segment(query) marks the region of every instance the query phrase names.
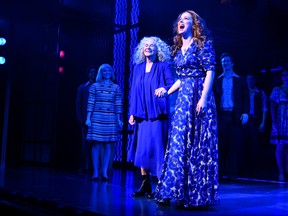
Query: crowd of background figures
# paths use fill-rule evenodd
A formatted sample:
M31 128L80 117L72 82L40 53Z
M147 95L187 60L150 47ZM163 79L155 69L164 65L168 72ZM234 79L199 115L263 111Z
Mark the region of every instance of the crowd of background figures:
M258 169L263 161L262 151L266 145L275 144L275 162L278 168L278 181L287 181L288 169L288 141L287 137L288 99L288 77L287 67L285 64L279 72L274 72L273 78L270 84L263 85L261 78L257 73L250 72L245 76L250 96L251 94L249 121L242 127L243 137L241 142L239 162L239 176L249 177L253 177L257 178ZM97 68L92 65L87 68L87 75L89 79L86 83L80 85L78 90L77 101L77 116L82 129L82 147L79 172L83 172L90 173L91 169L91 148L85 144L85 141L87 133L87 127L85 123L87 112L88 90L91 84L95 82L97 72ZM113 171L112 166L115 148L114 146L111 150L111 161L109 164L109 172L111 175ZM172 107L175 103L175 94L170 97ZM277 128L281 129L283 134L279 136L276 132ZM267 86L267 88L259 88L258 86ZM251 98L255 96L254 102ZM255 114L254 111L253 106L255 106ZM239 151L237 151L237 155L239 155Z
M279 181L287 181L288 177L288 81L288 70L286 65L283 66L282 70L274 74L273 83L266 84L270 89L259 88L258 85L263 86L257 73L249 72L242 76L233 71L234 62L232 56L228 56L228 65L230 61L231 72L242 78L246 83L247 91L249 94L249 116L248 121L239 128L241 136L234 136L232 131L234 126L225 116L228 110L218 112L219 126L219 176L220 180L227 180L236 181L238 176L251 177L256 177L263 160L261 153L264 145L275 145L275 160L278 170L278 175L277 177ZM85 123L87 114L87 104L90 86L95 82L97 71L96 66L91 66L87 68L87 73L89 80L85 83L79 86L76 103L77 116L83 132L80 172L90 172L93 168L91 161L91 146L86 144L87 126ZM108 176L112 174L112 166L114 154L114 146L112 143L110 152L108 157L104 157L103 149L98 151L100 162L92 161L100 170L100 173L107 173L101 178L108 182ZM217 81L221 76L215 76L213 90L217 99ZM222 68L227 67L227 62L222 62L223 58L220 57ZM222 142L231 143L234 147L228 145L223 149ZM105 171L101 171L100 164L105 164ZM173 94L170 98L173 106L175 98ZM98 182L98 174L91 179ZM244 90L238 89L239 93ZM226 159L221 161L221 157Z

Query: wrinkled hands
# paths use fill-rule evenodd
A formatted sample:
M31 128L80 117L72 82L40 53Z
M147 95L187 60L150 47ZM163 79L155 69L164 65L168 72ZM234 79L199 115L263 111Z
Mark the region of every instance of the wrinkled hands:
M247 123L249 118L248 114L244 113L243 113L240 118L242 125L243 125Z
M161 87L155 90L155 96L160 97L167 97L168 96L168 92L167 91L164 87Z
M134 125L136 123L135 119L133 115L131 115L129 119L129 123L130 125Z

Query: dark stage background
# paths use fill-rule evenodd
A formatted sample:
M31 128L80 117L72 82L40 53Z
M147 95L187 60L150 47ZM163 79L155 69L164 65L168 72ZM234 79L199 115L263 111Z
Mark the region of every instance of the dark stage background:
M103 63L112 64L117 74L117 80L123 89L125 106L123 119L125 123L122 136L117 146L117 154L114 161L124 164L127 162L127 148L129 144L129 129L127 123L127 117L129 82L131 67L130 57L137 42L145 35L152 35L159 36L172 45L172 24L179 13L187 9L192 9L196 11L205 19L213 34L215 43L215 48L218 59L217 74L221 73L219 57L222 52L227 51L234 54L236 65L235 71L242 75L252 72L256 73L259 79L259 86L269 95L278 78L279 72L278 68L288 63L288 35L285 29L288 22L288 5L287 0L152 0L122 0L44 0L40 1L0 0L0 22L1 34L7 37L7 62L4 66L0 64L1 78L0 106L1 158L2 166L16 166L25 163L40 164L57 168L70 169L78 169L81 133L80 128L76 121L75 106L75 100L78 86L86 80L85 70L89 65L94 64L98 66ZM268 165L264 168L276 169L273 146L269 145L269 125L264 136L263 157ZM65 58L59 62L58 54L60 50L65 50ZM64 67L64 73L58 73L58 67L61 63Z

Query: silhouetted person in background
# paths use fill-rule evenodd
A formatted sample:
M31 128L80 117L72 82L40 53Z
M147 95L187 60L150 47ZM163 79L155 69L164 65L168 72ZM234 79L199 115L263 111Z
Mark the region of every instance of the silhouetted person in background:
M169 63L170 59L170 47L163 41L159 38L154 36L152 37L143 37L135 49L133 56L134 68L132 76L132 85L130 91L130 96L129 123L138 129L135 131L134 138L136 146L134 165L141 168L142 183L139 189L132 194L135 197L143 196L147 194L149 198L153 198L152 185L150 180L150 176L157 176L159 179L164 157L164 153L168 138L168 119L170 111L169 98L157 98L154 93L157 88L168 89L172 86L174 79Z
M288 176L288 70L283 70L281 74L282 85L274 87L270 96L271 113L272 121L271 135L270 139L270 143L276 145L276 149L275 153L278 169L279 174L278 179L283 182Z
M219 174L220 180L224 176L233 181L237 180L238 174L238 167L239 153L241 149L243 132L243 126L248 122L250 106L250 100L248 87L245 78L235 73L233 69L234 63L231 55L227 53L223 53L220 57L223 73L215 79L215 89L218 113L218 117L219 159Z
M263 144L261 136L263 137L266 126L268 108L267 101L267 97L264 91L258 88L257 89L255 75L253 74L248 74L246 77L246 81L249 89L250 101L250 106L249 119L247 124L243 125L244 133L242 145L242 154L240 159L242 167L243 175L249 177L255 177L256 172L260 169L261 164L260 160L263 156L262 154Z
M81 84L78 88L76 100L76 111L77 119L81 127L82 136L81 141L80 162L80 166L79 171L82 172L88 172L88 171L91 167L90 168L91 162L91 146L90 144L86 142L87 131L88 129L86 124L85 123L87 115L87 105L89 93L89 90L91 86L95 82L97 71L96 66L92 65L87 68L86 72L89 79L86 83Z
M87 139L92 145L92 158L93 168L92 181L99 181L99 161L101 160L102 181L107 182L108 180L108 169L111 157L111 145L114 145L119 139L119 133L123 126L123 122L121 120L123 109L123 104L122 91L119 85L115 84L115 74L113 68L108 64L102 64L98 70L96 81L90 88L87 107L87 114L86 125L88 126Z

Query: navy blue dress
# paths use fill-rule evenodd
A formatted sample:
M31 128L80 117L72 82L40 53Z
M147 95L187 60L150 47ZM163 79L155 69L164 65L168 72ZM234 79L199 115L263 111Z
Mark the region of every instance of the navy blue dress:
M208 99L208 110L206 114L196 116L196 106L201 96L205 75L205 71L215 69L215 53L211 43L208 42L204 43L204 47L200 49L196 47L194 41L184 54L179 50L174 59L177 74L181 82L175 107L175 113L172 120L171 131L165 155L161 176L155 191L155 200L158 201L165 199L170 199L173 201L179 202L186 207L205 206L217 204L219 203L218 189L219 185L218 180L218 151L217 120L216 107L213 93L212 91Z
M146 61L135 66L132 76L132 85L130 91L130 102L129 115L133 115L136 119L136 128L134 136L135 142L132 143L137 146L130 146L129 151L134 151L128 153L134 161L135 166L149 170L152 175L160 177L161 170L164 158L165 148L168 141L168 116L170 111L169 98L160 98L155 96L155 90L160 87L164 87L167 91L171 87L174 81L172 71L169 64L165 62L154 62L149 73L145 72L146 66Z

